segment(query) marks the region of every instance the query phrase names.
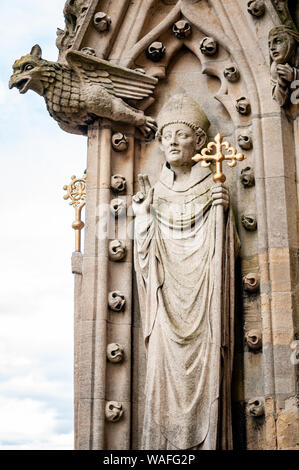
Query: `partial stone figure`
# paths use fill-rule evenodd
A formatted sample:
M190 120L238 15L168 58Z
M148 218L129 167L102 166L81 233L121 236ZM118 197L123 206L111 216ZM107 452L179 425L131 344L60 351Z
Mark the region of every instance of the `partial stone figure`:
M42 59L42 52L39 46L35 44L30 53L15 62L13 66L13 74L10 80L9 88L16 87L22 95L30 89L44 97L49 113L58 123L61 128L68 132L78 134L86 134L88 125L92 124L97 118L105 118L138 126L142 133L148 136L157 129L153 119L144 115L143 111L135 109L125 102L124 99L135 100L139 101L150 96L153 92L157 79L153 78L132 70L114 66L109 62L81 52L70 51L66 56L69 66L56 62L50 62Z
M150 450L159 449L232 449L231 409L231 383L234 337L234 265L238 242L229 205L229 191L220 183L215 185L210 168L203 168L200 163L194 164L192 158L205 144L210 123L199 105L191 98L185 95L175 95L163 108L158 118L158 139L166 160L158 182L152 188L147 175L139 175L140 191L133 197L133 209L135 216L135 265L147 360L144 420L141 448ZM221 203L225 212L225 235L223 261L215 255L216 235L216 207ZM218 273L222 268L224 289L218 288L215 282ZM216 312L220 299L222 307L221 324L217 323Z
M269 34L269 49L271 64L271 73L272 95L279 105L283 106L289 103L289 99L292 91L291 87L291 83L296 80L299 80L299 59L297 51L299 36L299 32L288 26L278 26L273 28L272 28Z

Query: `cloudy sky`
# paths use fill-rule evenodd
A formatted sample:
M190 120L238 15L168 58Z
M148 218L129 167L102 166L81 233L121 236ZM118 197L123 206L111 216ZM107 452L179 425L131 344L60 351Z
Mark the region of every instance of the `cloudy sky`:
M63 132L48 114L43 99L31 91L21 96L16 89L8 91L8 82L14 60L29 52L34 44L38 43L42 47L43 57L49 60L57 60L58 54L55 44L57 27L64 27L63 9L65 0L0 0L0 35L1 39L0 62L0 138L1 170L1 236L0 240L1 264L0 329L0 449L73 449L73 279L70 266L71 254L74 248L74 234L71 226L74 216L74 211L63 198L63 188L73 174L81 176L86 166L86 138L79 136L73 136Z

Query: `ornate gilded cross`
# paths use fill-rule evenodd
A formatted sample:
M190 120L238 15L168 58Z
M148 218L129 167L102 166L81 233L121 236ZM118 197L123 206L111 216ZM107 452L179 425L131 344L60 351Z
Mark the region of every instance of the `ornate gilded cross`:
M81 219L81 214L82 210L86 203L86 174L84 174L82 178L76 178L76 176L71 177L72 180L70 184L63 187L63 189L67 191L67 193L64 197L65 200L71 199L70 203L75 209L75 220L72 225L72 227L75 231L75 251L81 252L81 231L85 225Z
M215 183L219 182L223 183L226 181L226 177L222 171L222 162L226 160L230 167L236 167L237 161L241 161L245 159L245 156L242 154L237 154L236 148L232 147L230 143L226 141L224 142L222 141L223 139L220 133L218 133L215 138L215 142L210 142L201 152L201 154L197 154L191 159L197 162L201 161L202 167L209 167L213 161L216 163L216 173L212 176ZM223 149L226 153L221 153Z

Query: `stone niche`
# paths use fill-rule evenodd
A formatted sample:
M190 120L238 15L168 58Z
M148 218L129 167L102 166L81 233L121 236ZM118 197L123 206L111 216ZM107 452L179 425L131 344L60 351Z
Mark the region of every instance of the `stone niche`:
M297 36L285 1L235 2L223 0L67 0L64 11L66 20L65 30L58 29L59 67L66 66L73 52L89 67L91 83L97 75L91 61L104 60L115 66L138 71L136 76L144 88L154 90L143 100L123 98L134 108L155 119L171 95L185 92L200 104L211 123L208 139L212 141L218 132L247 158L235 168L225 170L236 225L241 243L241 248L237 262L234 366L233 383L233 429L235 449L294 449L298 444L298 369L297 344L299 323L297 276L298 242L297 221L298 201L297 197L299 145L298 104L285 103L282 107L272 99L268 37L269 31L275 26L286 24L292 29L293 38ZM152 184L156 183L163 161L157 142L139 131L136 115L129 125L119 122L116 116L97 119L93 112L84 128L76 128L88 136L86 225L83 257L74 256L73 263L80 261L80 268L73 269L75 276L75 445L77 449L139 449L144 414L145 349L141 327L136 283L133 267L133 245L131 237L124 230L124 223L133 217L129 211L126 217L120 212L131 206L132 197L138 190L138 173L147 174ZM110 241L98 239L96 229L100 221L113 216L116 210L118 215ZM127 86L122 82L120 88L132 92L132 73L123 71ZM102 204L109 209L103 214L96 210ZM292 7L291 14L297 18L299 12Z

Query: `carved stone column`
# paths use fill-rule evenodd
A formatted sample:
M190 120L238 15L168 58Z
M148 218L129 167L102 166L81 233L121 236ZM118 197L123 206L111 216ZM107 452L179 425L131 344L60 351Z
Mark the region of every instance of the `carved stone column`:
M120 152L113 150L111 161L111 175L120 174L126 179L126 190L116 196L126 205L126 211L114 219L113 212L111 218L115 226L110 228L110 236L122 242L126 249L125 257L119 261L109 260L109 292L119 291L124 297L125 305L120 311L109 309L108 316L108 329L107 344L118 343L123 347L123 360L118 363L107 361L106 388L106 400L119 403L122 407L123 414L119 422L107 421L105 425L105 449L130 449L131 435L131 349L132 323L132 299L133 247L131 230L133 221L130 208L133 191L134 147L134 127L114 125L113 130L125 134L128 142L128 148ZM111 199L115 198L115 194L111 193Z
M87 189L85 243L83 262L82 315L80 329L80 355L79 364L78 423L76 427L76 448L82 450L93 449L130 449L131 351L132 253L132 242L130 234L130 218L126 217L126 213L115 219L110 203L116 196L111 189L111 175L123 172L126 182L126 194L117 195L129 208L133 189L134 135L134 128L125 129L128 142L128 149L120 153L112 150L111 140L112 136L111 121L103 119L90 126L88 136ZM114 344L120 345L123 352L122 360L115 362L107 357L107 347ZM125 305L120 308L107 303L109 298L115 291L124 296ZM125 249L123 257L114 256L112 247L119 242Z
M97 232L99 220L102 225L109 221L107 209L110 199L110 188L111 123L107 120L98 121L92 126L90 126L88 135L87 186L85 245L83 260L83 282L82 301L84 308L82 313L80 333L80 363L78 420L79 422L78 449L103 449L104 443L105 399L106 349L106 339L108 300L108 236L99 239Z
M78 448L78 411L79 385L79 368L80 346L79 348L80 340L81 313L82 277L82 264L83 258L81 252L74 252L72 256L72 271L74 275L74 413L75 443L74 441L75 448Z

